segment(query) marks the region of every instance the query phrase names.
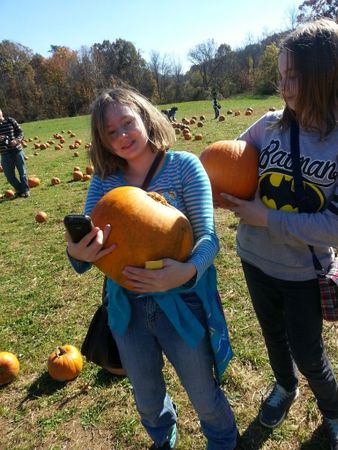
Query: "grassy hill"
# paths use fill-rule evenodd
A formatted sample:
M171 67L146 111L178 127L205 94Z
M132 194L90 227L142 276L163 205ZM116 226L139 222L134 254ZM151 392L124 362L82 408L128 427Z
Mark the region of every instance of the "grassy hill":
M0 351L9 351L19 355L21 370L16 380L0 389L0 448L4 450L53 449L92 449L137 450L149 448L150 441L140 424L135 410L131 387L128 381L117 379L95 366L85 362L83 370L77 379L66 384L52 381L47 372L47 357L57 346L68 343L80 347L90 320L100 301L102 274L95 268L81 276L73 272L65 255L63 216L69 213L81 213L89 183L81 181L75 182L72 177L73 167L78 166L84 171L89 162L85 145L90 141L89 116L41 121L22 125L28 144L26 148L28 174L37 176L41 181L40 186L33 188L29 199L0 199L0 262L1 272L0 295L1 308L0 323ZM268 449L291 449L316 450L328 448L320 426L321 418L313 398L305 382L301 382L301 395L282 427L272 432L265 431L257 424L256 417L261 399L273 381L263 340L250 302L235 248L236 218L226 211L216 210L216 224L222 247L216 261L220 291L235 356L229 366L223 387L234 409L240 431L244 436L245 448L249 450ZM203 133L202 141L185 141L181 135L177 137L175 149L191 151L198 155L209 143L223 139L233 139L271 107L278 108L283 104L278 97L260 98L243 96L221 101L225 122L214 121L210 100L178 104L177 120L203 115L206 119L203 128L191 125L192 134ZM198 420L172 368L166 363L165 372L169 390L179 408L179 450L201 450L205 448L205 441L199 430ZM325 324L324 336L336 375L338 372L337 341L337 326ZM48 222L38 224L34 219L39 210L48 213ZM65 141L62 150L54 150L58 140L52 136L57 133L63 134ZM36 149L34 144L55 141L46 150ZM0 173L0 194L10 187ZM77 151L68 147L78 138L83 142ZM51 185L51 177L60 177L61 183L55 186ZM241 111L241 115L225 114L229 109ZM253 107L253 114L247 117L244 113L248 107Z

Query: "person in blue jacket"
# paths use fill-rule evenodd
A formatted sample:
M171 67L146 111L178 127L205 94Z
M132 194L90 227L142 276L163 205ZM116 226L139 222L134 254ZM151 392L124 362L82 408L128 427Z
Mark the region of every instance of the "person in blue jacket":
M191 153L171 150L175 137L171 122L144 97L132 89L117 87L101 94L94 103L91 116L92 136L91 157L95 170L86 201L85 213L89 215L102 196L117 187L129 185L140 187L157 153L162 150L165 154L147 189L159 193L171 204L187 216L192 226L194 238L194 248L187 261L181 262L167 258L163 258L163 268L156 270L126 266L123 272L131 290L121 287L109 278L107 285L109 324L119 350L122 364L132 385L136 404L143 425L153 442L151 449L176 449L177 432L176 428L177 414L176 409L167 391L162 371L164 363L163 353L175 369L198 415L202 431L207 438L207 450L232 450L236 447L237 429L233 413L219 383L232 354L228 338L226 324L217 295L215 270L213 261L219 249L214 224L212 196L209 180L198 158ZM80 273L90 268L92 263L109 252L114 252L114 245L108 248L104 245L110 230L108 224L104 230L95 227L78 243L73 243L66 233L67 251L74 268Z

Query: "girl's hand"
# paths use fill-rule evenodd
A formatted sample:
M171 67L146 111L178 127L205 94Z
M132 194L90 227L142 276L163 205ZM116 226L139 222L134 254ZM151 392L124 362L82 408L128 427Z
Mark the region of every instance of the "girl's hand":
M256 226L267 227L268 225L268 208L264 205L260 199L258 191L256 191L255 198L251 201L243 200L226 193L221 193L221 196L226 200L230 201L233 204L228 206L228 209L235 213L235 216L240 219L240 223L245 224Z
M89 262L95 262L100 258L111 252L116 246L116 244L113 244L109 247L104 249L102 248L108 237L110 232L110 225L108 224L103 231L97 227L93 227L93 229L77 243L73 242L68 232L65 233L65 239L67 242L67 246L68 254L75 259L80 261Z
M166 257L163 261L163 269L148 269L126 266L123 271L123 274L127 280L128 288L141 293L148 292L164 292L179 286L189 281L196 273L196 269L194 265L190 263L183 263Z

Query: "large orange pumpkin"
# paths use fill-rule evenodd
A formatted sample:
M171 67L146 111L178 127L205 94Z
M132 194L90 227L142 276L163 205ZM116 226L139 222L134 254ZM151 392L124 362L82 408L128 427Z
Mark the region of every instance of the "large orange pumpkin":
M0 352L0 386L4 385L10 382L18 375L20 368L19 360L17 358L13 353L2 351L4 352Z
M258 182L258 151L250 143L240 140L226 140L222 141L218 141L209 145L200 155L200 159L209 177L215 202L221 207L227 208L230 204L220 196L221 192L228 193L236 197L244 199L250 199L254 194L257 188Z
M48 362L48 372L52 378L58 381L68 381L72 380L78 376L82 369L83 365L83 358L79 350L75 346L71 345L58 346L59 347L49 355Z
M137 187L126 186L114 189L101 198L92 212L91 217L94 224L103 230L107 223L111 225L111 231L104 247L108 247L114 243L118 246L109 254L101 258L94 263L99 269L123 287L128 287L122 272L125 266L145 267L146 261L160 260L166 257L181 261L185 261L191 253L193 242L192 228L187 218L177 209L169 205L163 197L156 193L148 193Z

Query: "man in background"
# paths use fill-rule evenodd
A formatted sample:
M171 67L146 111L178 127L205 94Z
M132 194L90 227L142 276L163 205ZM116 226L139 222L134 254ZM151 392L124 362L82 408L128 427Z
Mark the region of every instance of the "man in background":
M4 117L1 108L0 111L0 146L1 164L7 180L16 191L16 197L28 198L30 194L25 165L24 154L22 144L23 134L22 130L16 120L11 117ZM19 180L16 176L16 168L19 175Z

